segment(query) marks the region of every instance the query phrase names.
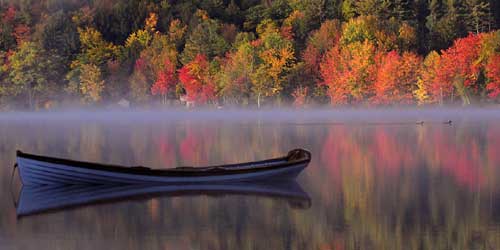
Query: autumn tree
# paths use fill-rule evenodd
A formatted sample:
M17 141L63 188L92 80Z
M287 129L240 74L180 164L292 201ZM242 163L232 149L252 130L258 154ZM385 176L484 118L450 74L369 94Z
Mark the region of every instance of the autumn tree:
M284 38L280 33L275 23L270 20L264 20L257 28L257 33L259 34L259 38L253 43L256 48L259 61L258 65L255 71L251 76L252 85L252 89L257 100L257 106L260 107L262 97L268 97L277 96L283 88L284 76L293 66L295 59L293 47L290 41Z
M320 67L320 63L323 57L329 49L337 45L342 34L342 28L339 20L327 20L321 24L320 28L311 32L306 44L306 48L302 52L301 56L302 62L299 62L292 72L287 76L290 80L295 82L300 81L301 85L300 87L308 87L308 94L314 95L317 100L322 101L327 99L324 89L324 85L317 84L321 82Z
M147 77L145 72L146 66L145 59L140 58L135 61L133 72L129 78L130 86L130 97L138 103L142 103L150 99L150 90L151 88Z
M134 32L129 35L125 42L125 48L128 54L128 57L134 60L138 57L142 50L149 46L151 42L156 31L156 27L158 19L157 14L152 12L149 16L145 21L144 28L138 30Z
M165 71L175 71L177 64L178 54L174 40L180 37L170 37L171 35L178 36L181 34L172 34L166 35L161 33L156 30L157 20L157 15L152 12L145 21L144 28L131 35L127 40L126 49L136 51L133 53L129 53L129 60L136 58L132 74L129 79L130 85L131 97L138 102L144 102L149 100L150 94L158 94L162 96L165 101L168 93L157 92L151 93L153 83L158 82L157 88L166 78ZM181 25L174 20L174 26Z
M81 66L80 79L80 83L79 88L81 92L83 102L88 103L96 103L102 100L102 93L104 89L104 82L102 79L100 68L95 65L91 64L85 64Z
M306 103L308 88L306 87L299 87L297 88L296 88L292 94L292 95L294 98L294 103L293 101L294 106L300 107L305 105Z
M239 45L235 51L227 55L221 68L221 70L217 76L218 83L221 90L220 92L225 103L232 104L247 104L252 94L251 90L252 84L251 78L255 71L257 65L256 58L257 57L255 49L247 39L238 43Z
M362 16L349 20L343 27L340 42L343 46L356 42L363 42L367 40L373 43L378 49L387 51L396 50L401 52L411 50L413 49L417 38L415 29L408 22L402 21L392 18L386 20L378 18L375 16L372 15L368 16Z
M417 100L418 104L422 104L435 103L439 102L442 103L443 89L449 89L436 80L437 73L439 69L441 56L435 51L431 51L425 58L423 62L417 83L417 88L414 92L414 95Z
M373 98L373 102L377 104L382 104L386 105L391 104L411 104L413 101L413 97L412 93L417 89L417 83L421 60L416 54L410 53L404 53L401 57L396 51L392 51L382 56L381 63L377 72L377 76L374 85L375 95Z
M216 88L213 76L210 71L210 66L206 56L200 54L195 57L194 60L183 66L179 71L179 79L182 85L186 92L187 101L192 102L196 105L202 105L214 102L216 101Z
M331 48L335 46L339 42L341 35L341 23L337 20L327 20L321 24L321 27L317 30L313 31L309 37L306 47L302 54L302 58L306 66L314 75L319 74L319 65L324 54Z
M79 35L81 49L79 54L77 54L75 59L70 63L70 70L66 75L66 79L68 82L66 89L67 92L74 95L81 95L81 76L84 66L89 73L89 64L99 68L99 76L103 78L103 79L107 77L105 70L107 67L108 62L113 61L118 59L120 52L120 47L104 40L101 33L93 27L86 27L84 28L77 28Z
M9 77L11 82L13 85L10 95L17 96L22 96L28 100L29 108L33 109L38 106L41 96L48 94L52 88L51 74L55 69L52 68L51 57L45 53L45 51L34 43L30 42L24 42L14 53L9 59L10 67Z
M490 58L498 53L500 53L500 31L496 31L492 32L486 33L481 33L480 36L480 43L479 58L477 63L479 63L484 66L489 62Z
M443 91L443 98L450 95L452 102L454 98L454 90L456 90L458 94L462 99L464 105L470 104L472 95L479 93L481 91L481 87L478 83L478 79L480 71L480 66L478 63L480 48L480 43L481 39L479 35L471 34L467 37L458 39L454 42L453 46L443 51L440 66L437 72L436 80L441 87L440 91Z
M372 90L376 75L376 47L368 40L362 43L358 42L352 43L344 47L337 46L331 49L326 55L320 66L321 75L323 79L323 83L328 87L328 93L332 104L336 105L351 104L358 104L363 102L369 98L372 94Z
M175 19L170 22L168 32L169 41L174 44L175 44L176 48L179 48L185 36L186 30L187 30L187 26L181 23L180 19Z
M78 32L80 40L81 52L77 56L77 57L72 64L72 69L80 63L85 64L93 64L99 67L101 67L106 64L110 60L115 59L119 56L120 48L112 43L104 40L100 32L94 28L90 27L84 28L78 28Z
M488 80L488 84L487 82L486 88L488 92L488 97L494 100L497 100L500 95L500 54L495 54L497 55L492 56L489 61L486 67L486 73Z
M151 89L152 95L159 95L162 97L162 101L165 105L168 94L174 90L177 83L176 71L176 67L174 63L170 62L167 58L164 63L164 67L163 70L158 71L157 75L157 79L154 83Z

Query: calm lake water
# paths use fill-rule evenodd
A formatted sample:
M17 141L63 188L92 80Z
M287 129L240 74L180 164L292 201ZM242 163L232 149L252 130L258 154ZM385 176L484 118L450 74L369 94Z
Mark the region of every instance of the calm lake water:
M0 249L324 249L500 249L500 111L489 110L365 111L319 111L241 112L220 110L211 112L77 113L50 113L38 114L16 113L0 115ZM22 191L17 175L11 190L10 179L16 148L27 152L88 161L126 165L141 165L157 168L166 168L184 165L197 166L246 161L276 157L298 147L309 149L314 157L311 164L298 178L295 187L298 197L262 192L179 192L142 196L131 199L56 210L18 218L13 202Z

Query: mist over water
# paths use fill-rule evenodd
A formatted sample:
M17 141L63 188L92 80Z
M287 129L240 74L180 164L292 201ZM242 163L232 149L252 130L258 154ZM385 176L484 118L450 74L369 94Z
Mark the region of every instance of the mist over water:
M169 110L161 111L124 111L102 112L78 111L35 113L6 113L0 114L0 219L0 249L203 249L500 249L500 110L474 108L470 109L306 110L264 110L244 111L231 109L192 111ZM248 161L281 156L294 148L310 149L313 158L309 167L298 177L297 182L310 198L310 206L299 201L258 194L156 196L94 205L44 213L24 218L17 218L11 195L10 178L16 150L32 153L88 161L132 166L140 165L156 168L167 168L179 166L200 166ZM14 197L21 188L18 176L14 180Z

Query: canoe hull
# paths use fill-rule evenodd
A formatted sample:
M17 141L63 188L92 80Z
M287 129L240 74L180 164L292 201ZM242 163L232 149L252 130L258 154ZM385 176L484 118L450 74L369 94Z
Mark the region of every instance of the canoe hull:
M90 168L77 166L70 161L66 162L62 161L44 161L37 159L18 155L17 160L21 180L23 184L27 186L46 185L67 185L110 184L162 184L185 183L203 183L236 182L261 181L273 179L294 179L308 164L310 159L289 163L290 162L283 163L283 160L276 159L276 164L271 161L262 164L264 166L258 166L254 169L213 171L207 171L198 173L194 171L190 171L185 174L173 171L172 172L159 170L143 171L114 171L104 168L99 168L99 164L90 165ZM131 170L124 167L117 170ZM269 165L272 167L265 167Z

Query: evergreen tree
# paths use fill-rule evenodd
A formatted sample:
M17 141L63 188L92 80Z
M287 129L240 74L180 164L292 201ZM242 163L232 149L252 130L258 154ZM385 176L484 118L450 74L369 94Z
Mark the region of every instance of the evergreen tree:
M185 47L183 52L181 56L181 63L186 64L194 59L198 54L202 54L206 55L210 60L215 56L222 56L229 49L229 45L220 34L221 25L218 21L213 19L209 18L206 12L201 10L197 12L198 17L200 20L196 27L191 31L187 39Z
M460 0L430 0L429 7L430 14L427 18L427 28L429 29L431 42L430 47L431 50L440 50L449 47L456 38L465 36L467 33L463 21L465 13L464 12L464 8Z
M493 25L493 19L492 12L490 8L490 3L485 0L465 0L466 13L465 20L469 32L474 32L477 34L481 32L486 32L491 30Z
M404 21L410 21L414 22L415 20L416 15L415 2L414 0L392 0L391 9L390 7L391 14L390 12L391 17L395 17L397 20Z

